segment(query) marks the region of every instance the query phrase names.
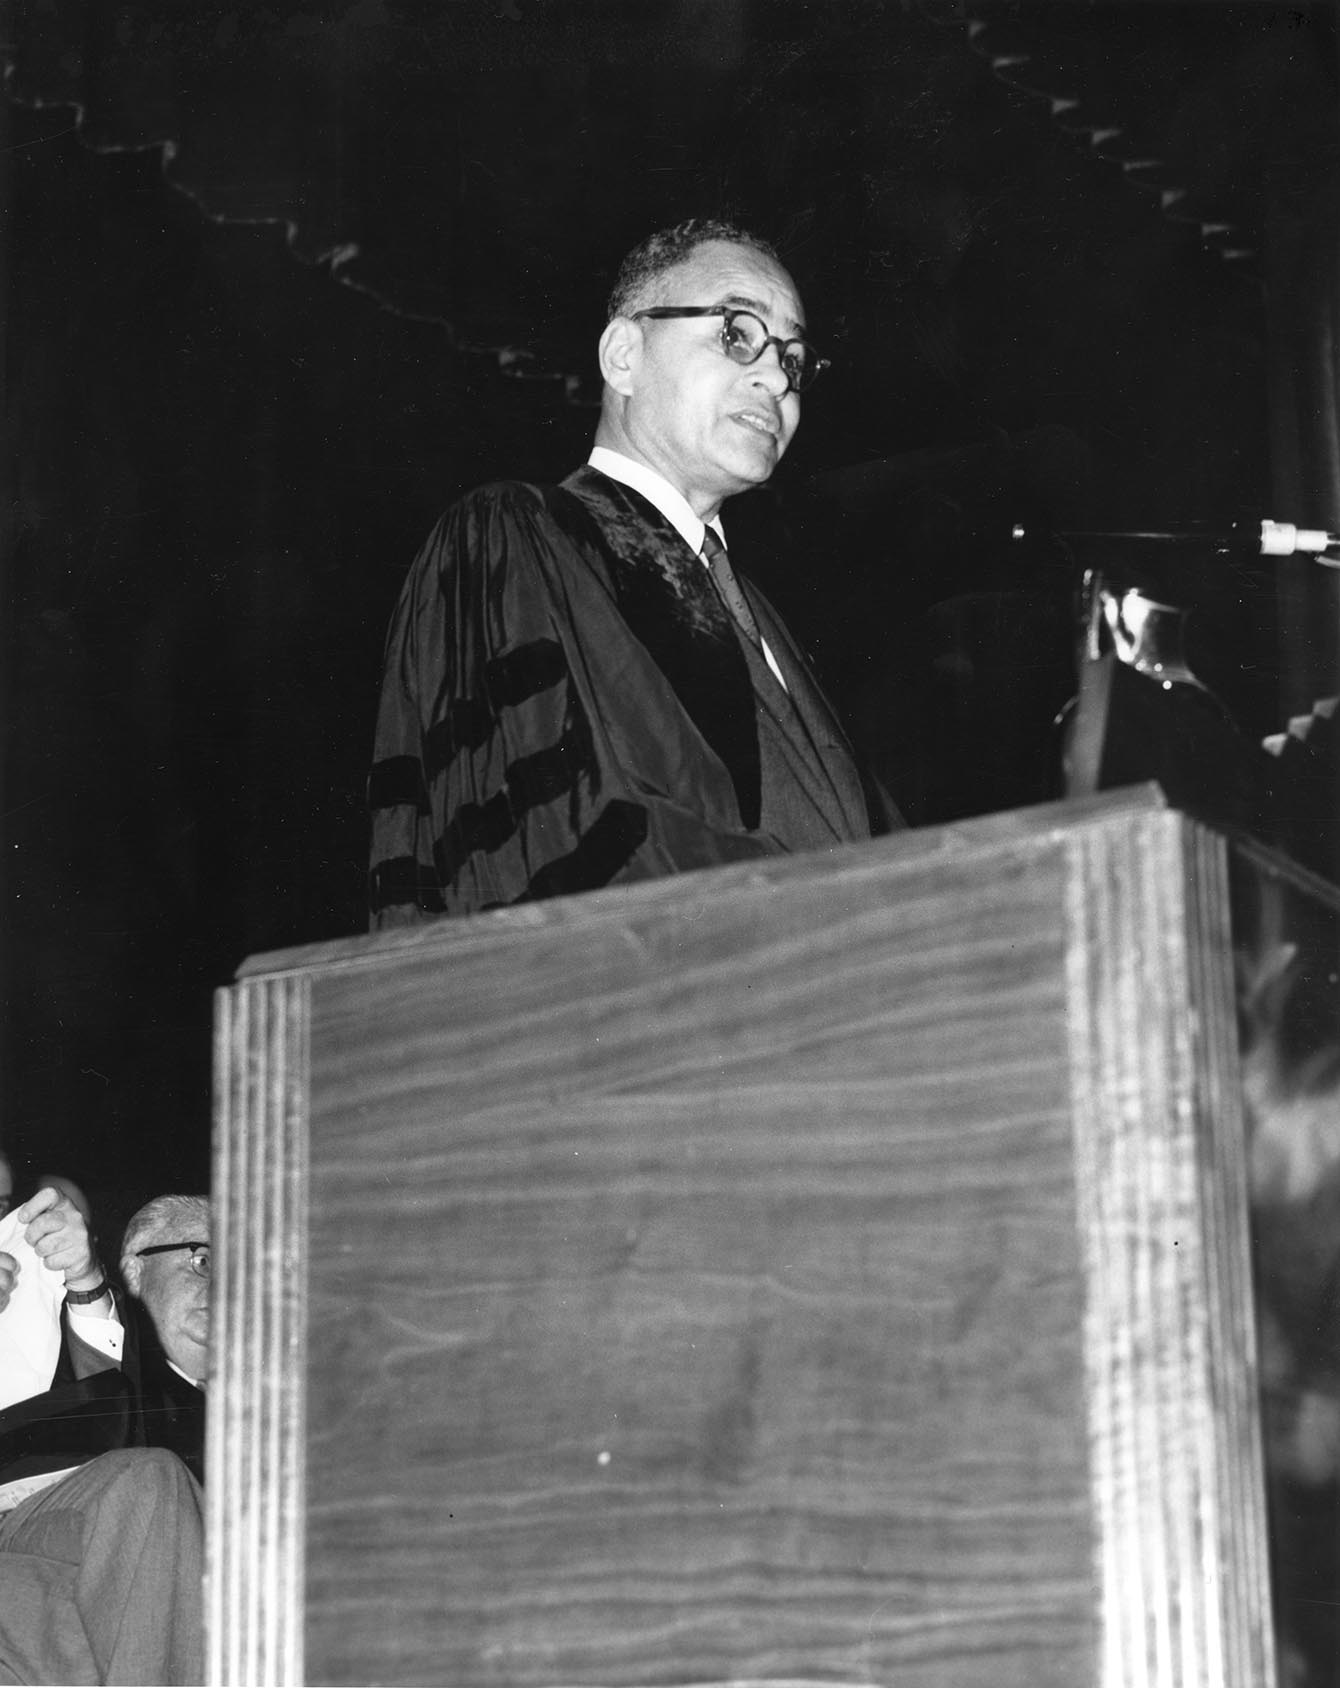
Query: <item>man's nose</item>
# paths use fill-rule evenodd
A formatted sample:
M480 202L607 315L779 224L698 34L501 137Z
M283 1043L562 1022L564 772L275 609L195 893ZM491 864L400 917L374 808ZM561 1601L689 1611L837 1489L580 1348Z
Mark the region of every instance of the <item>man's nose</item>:
M771 341L749 368L754 381L778 399L789 390L789 379L781 364L781 347Z

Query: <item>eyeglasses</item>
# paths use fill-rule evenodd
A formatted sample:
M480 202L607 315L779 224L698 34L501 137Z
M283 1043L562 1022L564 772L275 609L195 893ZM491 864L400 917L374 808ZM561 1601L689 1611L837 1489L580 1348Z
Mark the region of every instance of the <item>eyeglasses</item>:
M137 1258L188 1250L191 1257L187 1263L189 1269L194 1275L204 1278L209 1278L211 1274L210 1243L201 1241L182 1241L150 1246L136 1251Z
M758 316L747 310L721 306L661 306L633 312L633 320L644 318L661 319L719 316L724 319L720 339L722 352L735 363L747 366L757 362L771 344L777 347L780 366L787 379L788 389L797 393L806 391L821 372L830 366L830 360L820 356L808 342L799 338L784 339L768 334L767 327Z

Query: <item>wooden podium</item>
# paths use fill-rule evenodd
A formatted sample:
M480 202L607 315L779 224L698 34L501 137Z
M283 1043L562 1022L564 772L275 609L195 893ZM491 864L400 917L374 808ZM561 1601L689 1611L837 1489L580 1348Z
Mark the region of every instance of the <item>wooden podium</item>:
M211 1394L208 1605L212 1681L224 1684L434 1683L459 1688L637 1688L692 1683L885 1684L901 1688L1265 1688L1274 1678L1224 842L1141 788L804 857L778 859L251 960L219 999L217 1034L215 1391Z

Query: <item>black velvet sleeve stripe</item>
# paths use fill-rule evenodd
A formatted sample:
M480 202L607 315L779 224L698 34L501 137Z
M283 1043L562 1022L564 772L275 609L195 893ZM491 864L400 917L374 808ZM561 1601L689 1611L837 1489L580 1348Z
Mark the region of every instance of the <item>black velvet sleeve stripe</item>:
M425 736L425 762L429 780L441 773L459 751L483 746L493 729L499 712L555 686L567 675L566 661L561 645L553 639L534 640L484 664L481 695L454 700L446 717L432 726Z
M591 750L589 734L584 721L570 723L569 730L557 744L513 761L507 769L506 785L484 802L461 805L435 849L436 866L442 883L450 884L466 859L476 852L490 853L504 844L522 822L528 811L549 802L571 789L590 766Z
M491 853L503 845L516 829L508 792L504 787L482 803L465 804L455 811L444 835L434 843L434 858L440 882L451 884L464 862L475 852Z
M566 659L561 644L552 638L532 641L488 662L485 667L485 687L495 709L515 706L530 697L557 684L567 673Z
M368 806L375 810L405 805L414 807L421 813L427 812L428 802L421 766L416 756L400 755L379 760L372 766L368 780Z
M534 875L517 901L524 902L596 889L608 884L644 843L648 832L648 814L644 807L625 800L611 800L571 853L545 866Z
M570 721L562 739L556 744L516 760L507 769L507 785L514 813L518 819L529 810L550 802L574 785L580 776L590 768L592 755L590 736L585 720L580 716Z
M412 906L430 914L445 913L445 904L439 888L423 865L410 855L381 861L372 869L369 878L369 898L371 911L375 915L392 906Z
M424 735L424 762L427 779L434 779L449 766L459 749L476 748L486 742L493 729L494 717L486 702L481 699L460 699L453 702L444 718L434 723Z

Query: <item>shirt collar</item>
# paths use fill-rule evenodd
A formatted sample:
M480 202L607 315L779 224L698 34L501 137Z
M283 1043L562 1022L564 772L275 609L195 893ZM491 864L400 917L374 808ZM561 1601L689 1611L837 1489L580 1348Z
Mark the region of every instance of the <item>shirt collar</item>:
M203 1392L204 1388L204 1380L192 1377L188 1374L165 1354L164 1356L170 1369L185 1381Z
M652 503L680 534L696 555L701 552L706 525L710 525L724 545L725 539L718 519L709 524L704 524L680 492L658 473L647 466L607 447L597 445L592 448L588 461L591 467L638 492Z

